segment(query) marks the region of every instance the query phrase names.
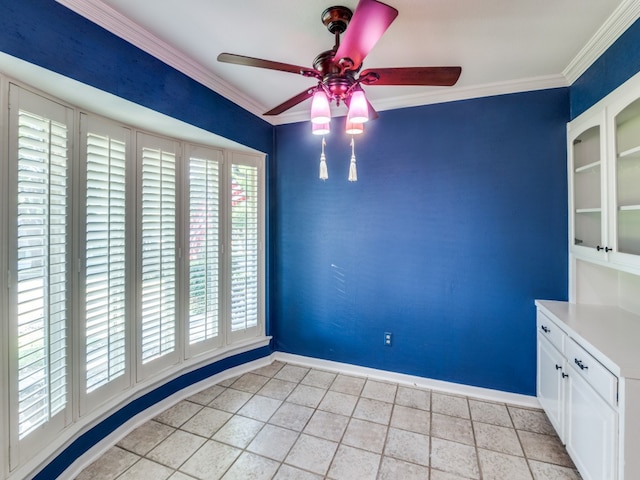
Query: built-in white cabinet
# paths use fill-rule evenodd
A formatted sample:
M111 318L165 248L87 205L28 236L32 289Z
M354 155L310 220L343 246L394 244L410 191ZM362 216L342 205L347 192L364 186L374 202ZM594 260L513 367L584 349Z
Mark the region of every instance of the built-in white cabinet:
M640 76L635 76L600 102L568 124L568 156L570 223L570 251L578 259L591 261L640 275Z
M640 457L637 453L640 442L640 317L617 307L574 304L554 301L537 301L537 343L538 361L537 378L538 398L584 480L634 480L640 478Z

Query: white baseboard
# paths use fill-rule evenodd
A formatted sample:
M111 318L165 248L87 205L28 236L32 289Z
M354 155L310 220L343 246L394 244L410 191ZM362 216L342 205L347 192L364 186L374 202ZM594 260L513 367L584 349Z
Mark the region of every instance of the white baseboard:
M349 374L356 376L363 376L383 381L392 382L404 385L428 389L440 392L468 396L489 401L503 403L531 408L541 409L537 397L460 384L382 370L298 355L279 352L275 352L272 356L276 360L283 362L340 373Z

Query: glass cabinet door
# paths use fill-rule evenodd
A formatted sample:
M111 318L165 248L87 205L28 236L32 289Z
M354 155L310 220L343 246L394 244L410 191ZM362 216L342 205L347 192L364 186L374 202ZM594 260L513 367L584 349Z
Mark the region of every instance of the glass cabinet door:
M616 209L615 214L616 218L617 252L635 255L640 255L640 98L625 108L615 117L616 139L616 160L615 171L616 187L615 201Z
M573 164L573 205L574 233L572 241L574 246L593 248L598 250L602 250L602 176L600 127L596 125L584 131L574 139L572 144Z

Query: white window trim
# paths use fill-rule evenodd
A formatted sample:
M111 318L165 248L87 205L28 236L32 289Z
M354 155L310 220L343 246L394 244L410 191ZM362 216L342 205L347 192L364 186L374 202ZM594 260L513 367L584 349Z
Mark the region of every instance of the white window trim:
M0 478L15 479L30 476L59 453L75 438L131 401L172 379L206 365L212 365L223 359L269 345L271 337L265 336L265 286L264 219L265 203L264 154L224 149L224 160L235 153L254 157L262 166L260 172L261 271L260 275L259 324L255 335L249 335L244 339L237 338L231 345L224 329L230 318L222 315L220 337L226 339L219 346L192 352L185 346L184 335L186 325L179 317L176 346L178 353L178 362L141 380L136 380L136 367L138 355L135 333L129 336L129 387L119 393L114 391L95 402L83 396L80 383L82 371L79 344L85 338L79 334L80 323L77 292L73 295L67 322L69 355L67 369L69 373L68 399L63 431L50 437L37 435L39 446L26 448L13 438L9 426L11 420L9 396L11 377L8 373L10 369L9 328L4 321L0 326L0 418L6 426L0 434ZM6 318L9 303L8 274L11 232L6 228L11 213L9 179L9 152L5 141L9 136L8 93L9 82L42 97L72 109L72 119L69 123L70 171L69 185L71 201L70 243L73 248L68 260L74 274L82 266L75 264L84 253L80 235L85 226L79 213L79 202L83 200L78 175L80 171L80 114L88 111L74 106L24 84L9 79L0 73L0 187L4 187L0 193L0 279L0 315ZM133 182L129 182L128 188L127 209L135 210L137 203L128 199L138 199ZM76 292L81 276L72 274L68 287ZM216 149L220 147L194 143L192 139L177 142L183 146L190 145ZM9 452L20 461L10 466ZM130 312L134 311L137 300L133 299L128 307ZM130 321L131 334L136 330L135 322ZM131 276L135 279L135 265L132 261ZM119 122L134 133L139 130ZM137 147L133 139L130 151L135 152ZM183 194L178 192L178 203L183 202ZM178 275L184 270L179 260ZM179 294L178 304L181 312L183 308ZM127 249L132 252L136 247ZM135 162L134 154L131 163Z

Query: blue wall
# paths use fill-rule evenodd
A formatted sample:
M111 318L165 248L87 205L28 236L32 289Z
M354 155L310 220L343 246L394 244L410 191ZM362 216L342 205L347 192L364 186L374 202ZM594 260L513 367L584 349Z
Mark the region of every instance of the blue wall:
M615 41L574 83L571 87L571 119L576 117L610 93L627 80L640 71L640 20L638 20Z
M565 130L568 119L568 89L564 88L382 112L379 119L366 125L367 132L356 140L359 181L348 183L349 139L337 132L327 136L328 182L318 180L320 139L310 134L308 123L277 127L277 235L275 239L274 332L277 350L426 377L532 395L535 395L535 298L567 299L567 195ZM393 332L393 347L383 347L383 332ZM332 128L338 132L343 126L334 118Z

